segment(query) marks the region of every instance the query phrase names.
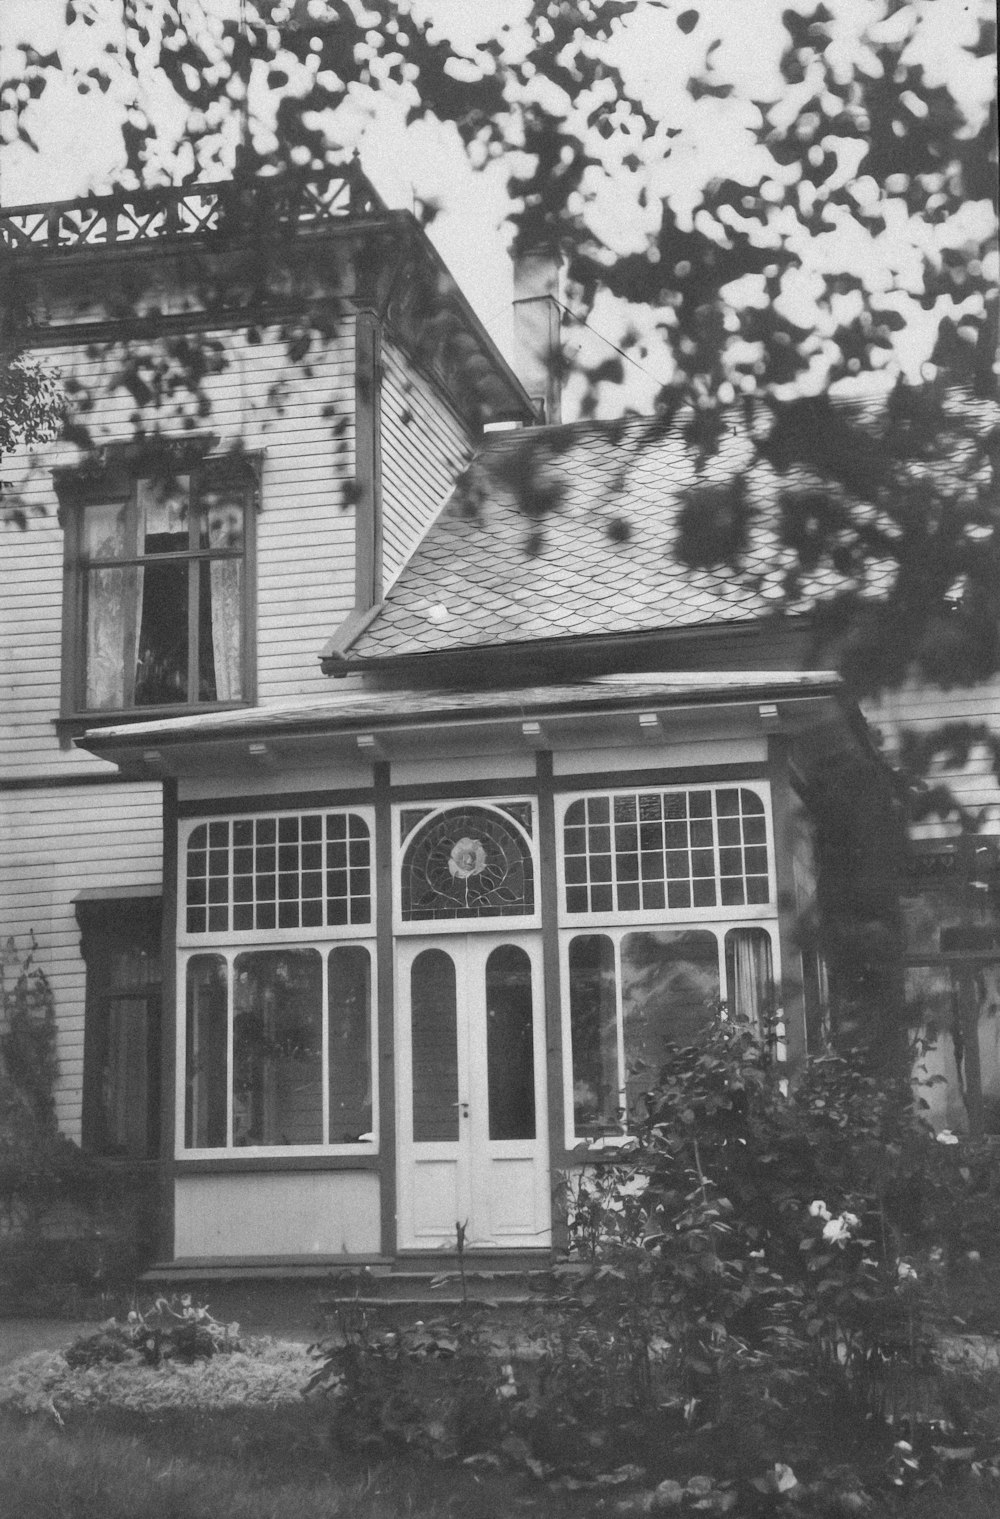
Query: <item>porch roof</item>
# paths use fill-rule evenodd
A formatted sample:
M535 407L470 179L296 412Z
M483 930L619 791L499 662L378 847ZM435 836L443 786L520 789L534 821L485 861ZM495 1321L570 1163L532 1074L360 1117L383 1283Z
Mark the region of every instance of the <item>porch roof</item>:
M209 713L89 729L75 743L134 772L168 775L213 757L213 764L225 763L226 752L244 753L271 743L289 750L323 741L325 749L377 752L378 745L440 730L476 729L501 740L514 729L520 741L531 736L558 747L559 729L579 735L580 724L607 724L618 714L635 713L637 733L641 715L684 709L731 709L758 706L794 722L793 712L834 707L861 738L865 731L858 711L845 695L841 677L830 671L782 671L774 672L689 672L598 676L570 683L497 690L353 690L311 701Z
M586 422L500 434L488 439L379 605L367 612L350 614L320 656L326 673L405 666L432 657L593 637L744 626L770 617L807 614L848 590L876 599L887 594L893 567L883 559L859 569L842 563L829 548L804 569L783 541L788 512L799 514L805 532L818 495L835 499L852 526L888 527L879 510L799 465L780 471L763 458L741 419L735 419L714 457L701 465L679 421L669 428L661 418L636 417L610 422ZM722 523L718 544L700 544L694 558L683 548L695 505L702 519ZM735 563L726 535L745 538Z

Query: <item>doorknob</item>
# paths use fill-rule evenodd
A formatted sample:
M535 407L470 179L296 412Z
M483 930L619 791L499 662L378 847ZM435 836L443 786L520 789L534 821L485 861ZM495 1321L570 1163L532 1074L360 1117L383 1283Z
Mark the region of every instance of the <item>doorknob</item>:
M456 1107L460 1110L460 1116L465 1119L469 1119L469 1103L466 1101L460 1101L452 1105Z

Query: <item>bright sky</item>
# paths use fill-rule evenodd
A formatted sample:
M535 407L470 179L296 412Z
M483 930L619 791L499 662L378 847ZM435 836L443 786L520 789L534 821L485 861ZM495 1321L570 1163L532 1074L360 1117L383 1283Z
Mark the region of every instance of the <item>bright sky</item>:
M602 167L588 171L581 208L615 253L643 249L659 218L659 196L667 196L678 220L689 225L698 213L701 186L724 175L766 190L766 175L781 172L750 135L763 116L777 129L794 121L808 99L810 83L790 89L777 66L786 34L781 19L783 10L812 11L810 0L693 0L701 20L687 36L675 25L679 6L643 0L605 51L652 114L680 135L642 146L622 133L602 142L587 137L602 157ZM426 124L404 125L407 100L357 92L338 114L337 141L360 152L363 167L390 205L409 208L415 196L442 205L429 234L496 340L510 353L511 274L502 224L506 202L498 168L474 172L454 131ZM780 299L792 319L813 315L825 272L848 267L906 315L907 327L898 340L900 363L918 373L935 324L917 305L923 241L958 244L981 235L989 207L972 205L943 227L928 228L915 239L901 199L878 240L848 222L809 242L799 276L788 281ZM994 90L994 60L972 61L961 45L975 37L976 19L990 0L915 0L887 19L887 0L825 0L833 16L834 41L828 56L844 75L873 63L867 37L896 30L931 85L947 84L976 126ZM60 198L111 188L120 151L117 130L122 106L114 91L80 96L66 80L55 80L44 98L44 121L34 120L41 154L15 143L0 152L0 199L6 205ZM517 52L527 0L411 0L415 10L430 17L474 69L478 43L501 36L510 52ZM66 47L63 0L0 0L0 48L28 37L40 52ZM736 87L731 100L692 99L683 86L715 40L714 75ZM606 335L619 335L631 316L622 303L599 297L590 322ZM654 328L641 361L649 374L646 390L669 376L670 360ZM642 151L652 192L644 209L635 200L635 179L620 166L629 151ZM170 122L167 92L152 74L145 82L145 108L159 121ZM184 0L208 24L232 13L239 0ZM542 103L560 108L559 90L539 79L533 86ZM733 304L754 304L756 291L746 282L732 289ZM82 32L76 46L100 47L106 39L98 28ZM818 332L815 374L821 379L827 351ZM852 178L858 166L845 155L841 172ZM115 0L106 0L110 16L121 16ZM255 103L266 113L268 100L261 91ZM167 175L179 165L167 158L162 166ZM575 124L581 130L589 101Z

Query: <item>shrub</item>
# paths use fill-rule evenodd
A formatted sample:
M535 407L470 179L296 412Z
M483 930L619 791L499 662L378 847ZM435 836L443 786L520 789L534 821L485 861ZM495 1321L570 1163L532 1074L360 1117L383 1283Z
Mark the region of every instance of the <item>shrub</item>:
M9 938L0 949L0 1288L8 1305L52 1308L82 1289L102 1290L131 1281L141 1262L155 1177L151 1168L101 1160L87 1155L57 1130L54 1097L56 1074L56 1011L51 985L37 962L33 935L25 951Z
M66 1362L71 1368L88 1367L103 1363L115 1363L127 1359L130 1352L137 1352L148 1365L158 1365L165 1359L188 1363L240 1348L238 1323L223 1324L215 1319L206 1305L196 1305L188 1293L177 1297L158 1297L146 1309L132 1308L124 1322L112 1319L98 1331L78 1338L66 1352Z

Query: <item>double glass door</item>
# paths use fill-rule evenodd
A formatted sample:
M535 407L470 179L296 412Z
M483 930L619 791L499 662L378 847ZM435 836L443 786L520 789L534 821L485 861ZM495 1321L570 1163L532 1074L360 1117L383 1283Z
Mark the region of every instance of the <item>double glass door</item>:
M476 933L406 939L397 945L398 1064L397 1069L399 1244L402 1249L454 1248L457 1224L464 1227L467 1246L497 1248L547 1245L551 1234L545 1107L545 1049L540 944L533 935Z

